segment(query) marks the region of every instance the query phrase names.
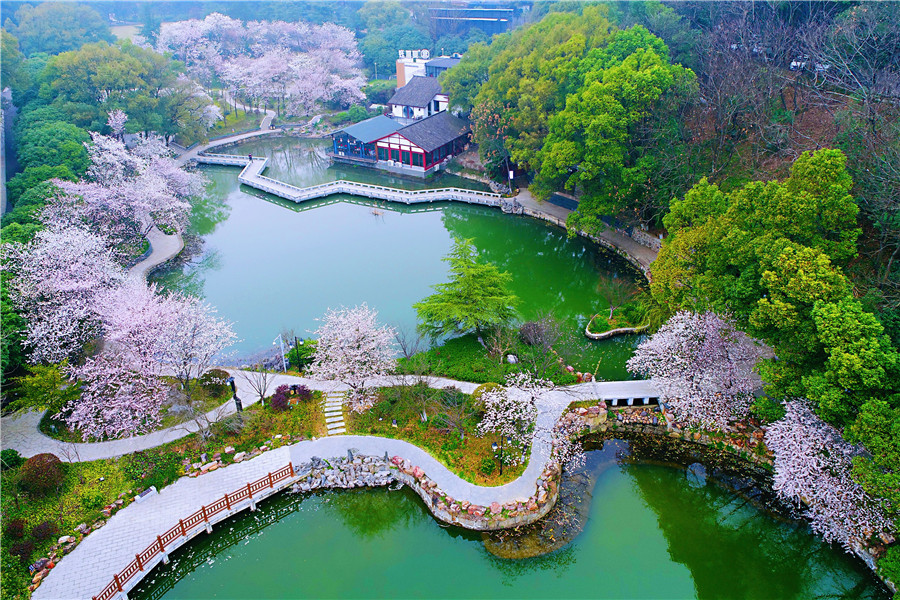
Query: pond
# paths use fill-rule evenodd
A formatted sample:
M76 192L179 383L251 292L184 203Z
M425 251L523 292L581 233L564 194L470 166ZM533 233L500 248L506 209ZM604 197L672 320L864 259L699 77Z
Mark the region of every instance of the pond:
M418 497L407 488L326 492L305 496L282 495L265 502L256 513L243 513L215 527L212 535L198 537L173 555L171 564L154 570L129 596L134 599L363 597L388 598L857 598L887 599L885 591L860 562L812 535L805 524L778 519L709 480L704 483L688 477L684 469L630 458L630 441L609 440L588 452L584 472L592 482L583 530L571 542L550 553L526 559L502 559L488 551L481 534L437 524Z
M187 263L178 264L154 277L166 287L201 296L216 307L220 316L232 322L241 342L234 347L239 358L270 347L281 330L290 328L300 337L309 336L328 307L352 306L365 302L379 313L380 322L413 332L417 320L412 305L432 292L431 286L446 281L448 270L442 259L449 253L454 238L472 239L481 257L512 275L512 290L520 299L519 311L526 321L548 312L565 321L586 355L579 367L612 380L630 377L623 367L638 339L626 337L600 343L588 342L581 334L589 318L606 306L595 290L601 273L639 280L639 275L620 258L580 238L569 239L564 230L534 219L505 215L496 209L452 203L415 207L378 204L340 195L298 206L237 184L237 168L203 167L209 183L209 197L196 207L189 232L203 240ZM340 178L352 179L400 187L482 186L476 182L444 174L430 181L403 179L369 169L329 165L324 153L328 142L283 138L254 141L222 152L271 156L271 167L266 174L297 185L310 185Z

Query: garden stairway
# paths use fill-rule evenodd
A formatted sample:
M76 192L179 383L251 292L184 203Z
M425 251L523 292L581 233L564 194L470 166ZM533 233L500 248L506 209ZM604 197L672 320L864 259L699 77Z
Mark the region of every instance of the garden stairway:
M343 415L343 406L344 394L339 392L328 392L325 397L324 404L324 411L328 436L346 433L346 428Z

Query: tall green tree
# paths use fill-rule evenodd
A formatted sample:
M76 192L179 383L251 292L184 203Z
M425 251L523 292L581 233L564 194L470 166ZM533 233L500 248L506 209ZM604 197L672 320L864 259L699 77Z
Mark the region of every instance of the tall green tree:
M10 87L17 92L23 91L28 87L30 79L24 67L25 60L24 55L20 52L18 40L3 28L0 32L0 53L3 57L0 63L0 90Z
M85 173L90 161L84 144L90 141L90 137L86 131L70 123L55 121L50 121L24 132L20 139L17 154L20 162L26 169L30 167L53 166L61 165L67 167L74 175L81 175Z
M8 19L4 25L18 40L23 53L28 56L36 52L43 52L54 54L76 49L87 43L101 41L111 42L114 38L105 19L94 10L84 5L66 2L44 2L36 6L24 4L15 13L14 22Z
M746 331L772 345L778 358L759 366L771 394L777 397L806 397L814 401L821 417L840 427L852 423L861 407L872 397L888 397L900 389L900 358L885 335L881 324L853 297L852 286L842 269L855 255L859 229L856 222L857 207L849 191L853 183L846 171L844 154L834 149L803 154L793 165L790 177L782 182L752 182L727 194L704 180L674 205L664 221L670 232L652 269L654 298L671 308L708 308L733 314Z
M493 327L505 325L515 318L518 299L507 289L512 277L492 264L480 262L472 241L467 239L456 239L452 252L443 260L450 265L450 281L434 286L435 293L413 305L418 315L420 331L434 338L446 335L454 335L472 331L482 335Z
M492 111L483 115L474 115L474 139L479 144L492 135L491 121L502 114L510 129L505 145L513 161L524 167L530 167L544 143L549 127L549 118L565 107L567 95L572 89L581 60L590 49L606 45L614 28L607 18L607 9L602 6L587 6L582 14L566 13L551 13L537 23L497 38L493 42L502 44L502 50L494 56L488 69L488 79L481 88L473 104L489 106Z
M677 119L680 111L696 92L696 80L692 72L669 62L668 49L662 41L639 25L628 30L616 32L606 47L592 49L580 63L578 69L579 85L566 100L566 107L551 118L547 137L533 164L538 173L533 188L542 197L561 187L582 193L579 211L570 218L575 227L595 231L604 227L598 218L634 207L653 216L660 210L644 210L649 199L655 199L655 205L666 206L671 195L657 180L663 158L685 142L667 135L668 130L650 126L651 122Z

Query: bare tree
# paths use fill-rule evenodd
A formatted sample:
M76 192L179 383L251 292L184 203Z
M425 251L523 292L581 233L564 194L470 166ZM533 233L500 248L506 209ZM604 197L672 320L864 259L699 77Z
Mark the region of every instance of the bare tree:
M598 281L596 288L598 292L607 303L609 307L609 318L612 319L615 310L623 305L633 298L638 292L637 286L630 280L624 277L619 277L615 275L610 276L606 275L601 275Z
M268 371L262 363L255 363L250 369L244 370L238 372L239 376L247 382L257 395L262 406L265 406L264 402L268 389L274 378L274 374Z

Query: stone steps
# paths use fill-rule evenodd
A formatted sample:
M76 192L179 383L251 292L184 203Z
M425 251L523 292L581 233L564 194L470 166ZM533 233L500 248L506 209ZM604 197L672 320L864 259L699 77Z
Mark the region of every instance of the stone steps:
M344 394L332 392L326 394L323 404L323 411L325 415L325 421L329 436L346 433L346 426L344 421L343 412Z

